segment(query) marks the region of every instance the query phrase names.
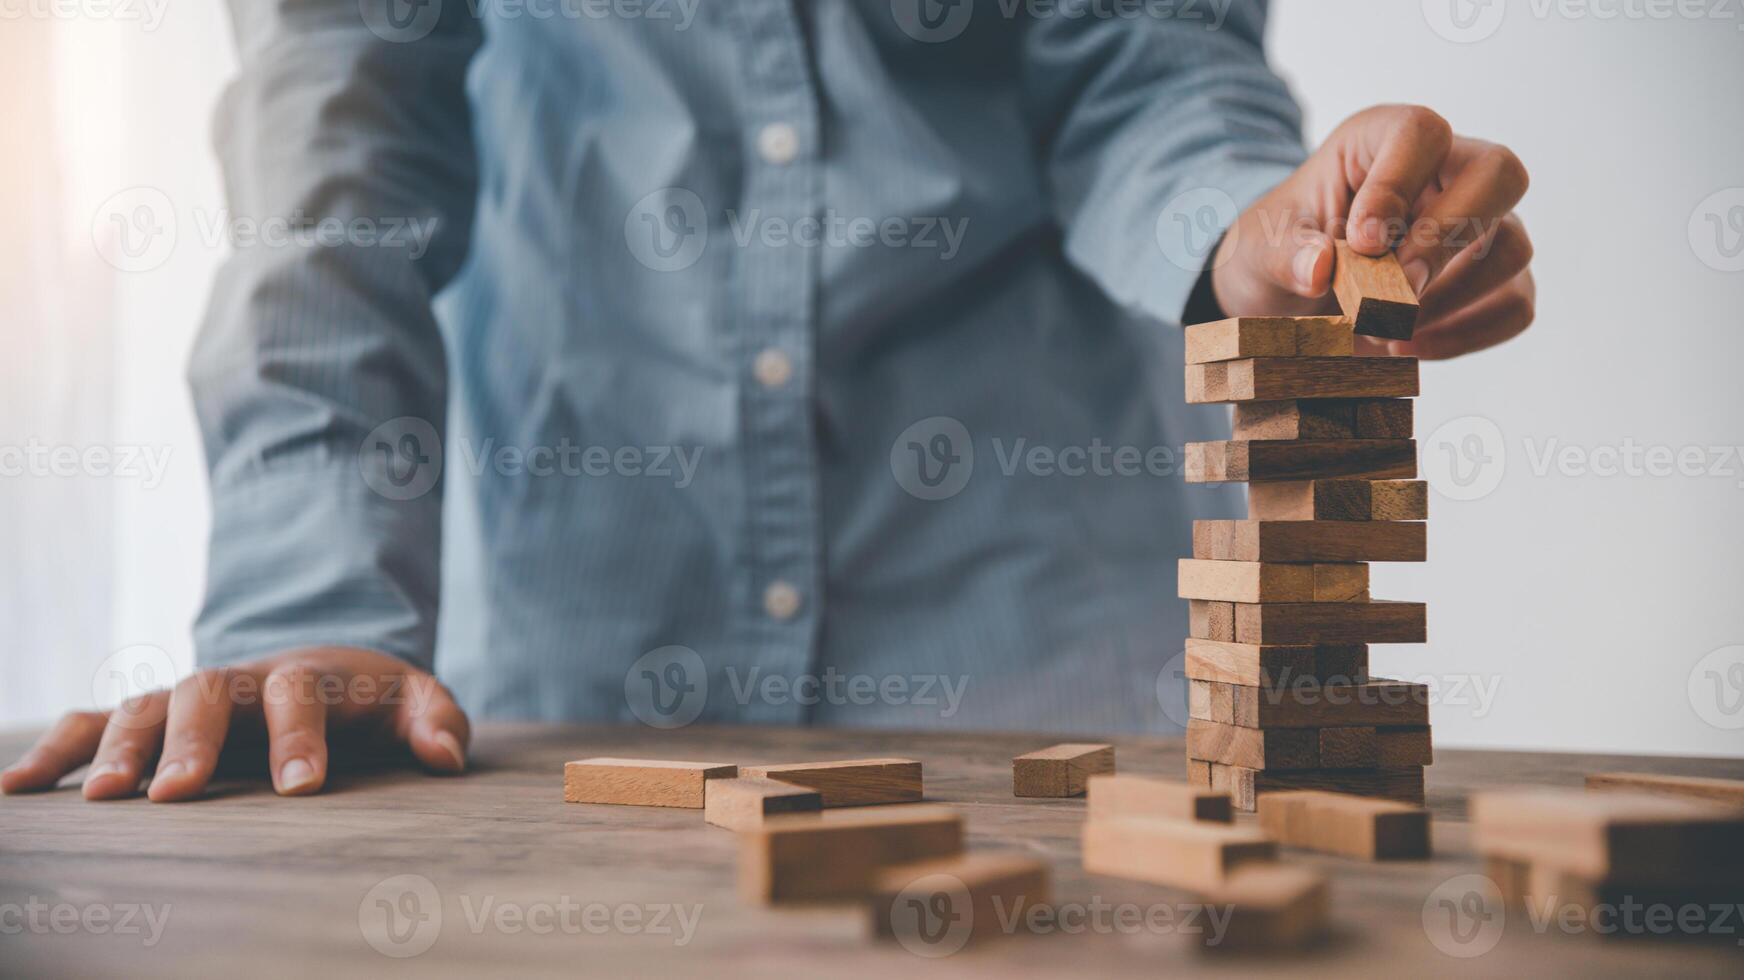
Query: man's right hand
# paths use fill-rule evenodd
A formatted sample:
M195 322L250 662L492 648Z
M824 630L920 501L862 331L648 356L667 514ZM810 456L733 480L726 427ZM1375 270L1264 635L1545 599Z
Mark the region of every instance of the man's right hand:
M275 791L286 796L316 793L326 780L329 750L405 746L429 770L446 773L462 772L470 736L469 720L446 689L431 675L383 653L347 647L324 647L296 651L243 664L200 671L169 689L144 694L108 712L77 712L66 715L17 762L0 774L0 792L14 794L51 789L64 775L90 762L82 792L89 801L135 796L145 775L152 774L148 797L155 802L181 801L197 797L213 776L221 750L232 731L266 735L266 753Z

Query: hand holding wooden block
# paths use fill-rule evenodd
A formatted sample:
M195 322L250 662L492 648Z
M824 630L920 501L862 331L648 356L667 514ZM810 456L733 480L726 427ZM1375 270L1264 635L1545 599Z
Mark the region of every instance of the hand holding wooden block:
M1393 252L1374 258L1357 252L1345 241L1335 241L1334 292L1345 315L1353 321L1355 333L1391 340L1408 340L1413 336L1418 310L1418 299Z
M1106 744L1065 743L1015 757L1013 761L1013 794L1018 797L1064 798L1082 795L1086 790L1086 782L1090 776L1113 772L1115 767L1114 746Z
M566 802L675 807L701 809L705 804L705 781L733 777L738 773L733 764L611 758L599 757L565 763L565 798Z

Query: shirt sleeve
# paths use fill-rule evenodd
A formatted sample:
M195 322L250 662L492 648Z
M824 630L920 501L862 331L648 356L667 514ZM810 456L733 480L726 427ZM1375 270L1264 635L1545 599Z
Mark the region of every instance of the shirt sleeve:
M468 5L377 0L231 0L241 70L222 98L215 125L217 151L224 169L231 254L216 280L188 372L209 468L212 508L207 592L194 632L199 662L216 665L303 646L341 644L380 650L428 668L432 657L440 577L440 453L447 393L446 359L432 308L433 297L456 272L467 250L477 173L463 79L481 36Z
M1177 321L1216 243L1241 211L1284 179L1304 160L1300 111L1283 81L1268 67L1263 50L1266 0L1234 0L1226 4L1140 5L1133 16L1067 15L1084 0L1061 0L1059 14L1030 23L1025 39L1025 97L1043 154L1054 208L1063 227L1066 257L1117 301L1164 321Z

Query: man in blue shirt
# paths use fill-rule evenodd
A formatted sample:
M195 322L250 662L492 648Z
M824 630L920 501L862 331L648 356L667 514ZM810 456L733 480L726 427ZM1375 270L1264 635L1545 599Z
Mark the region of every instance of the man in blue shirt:
M1171 579L1194 517L1230 513L1230 495L1181 483L1178 447L1226 427L1225 417L1182 406L1178 323L1228 314L1329 313L1332 237L1375 255L1395 246L1424 303L1417 339L1367 351L1442 358L1502 342L1531 322L1530 245L1513 211L1527 176L1508 150L1456 135L1430 110L1386 105L1353 116L1312 156L1301 145L1298 107L1263 58L1264 2L1035 6L923 0L762 0L624 5L438 0L278 0L232 4L243 69L221 104L216 135L234 213L332 233L237 247L217 282L190 374L209 455L214 512L207 601L196 628L201 672L112 712L71 714L0 781L7 793L45 787L89 760L88 798L131 796L149 774L153 800L199 795L232 728L261 733L279 793L318 791L330 753L370 739L404 743L432 770L461 770L473 714L542 719L1176 731L1182 689L1167 665L1187 627Z

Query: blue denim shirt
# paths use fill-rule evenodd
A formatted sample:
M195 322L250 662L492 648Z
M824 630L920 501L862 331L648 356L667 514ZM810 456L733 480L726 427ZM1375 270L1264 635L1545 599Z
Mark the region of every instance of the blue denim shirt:
M1181 482L1180 444L1227 430L1222 412L1183 406L1178 316L1226 223L1302 160L1298 109L1263 57L1264 4L1250 0L1146 3L898 0L233 0L242 69L220 105L217 134L232 214L332 232L236 245L216 284L190 373L212 472L213 515L208 597L195 631L202 663L222 663L315 643L364 646L438 668L468 708L487 717L1165 731L1180 728L1185 605L1173 595L1193 516L1226 516L1238 497Z

